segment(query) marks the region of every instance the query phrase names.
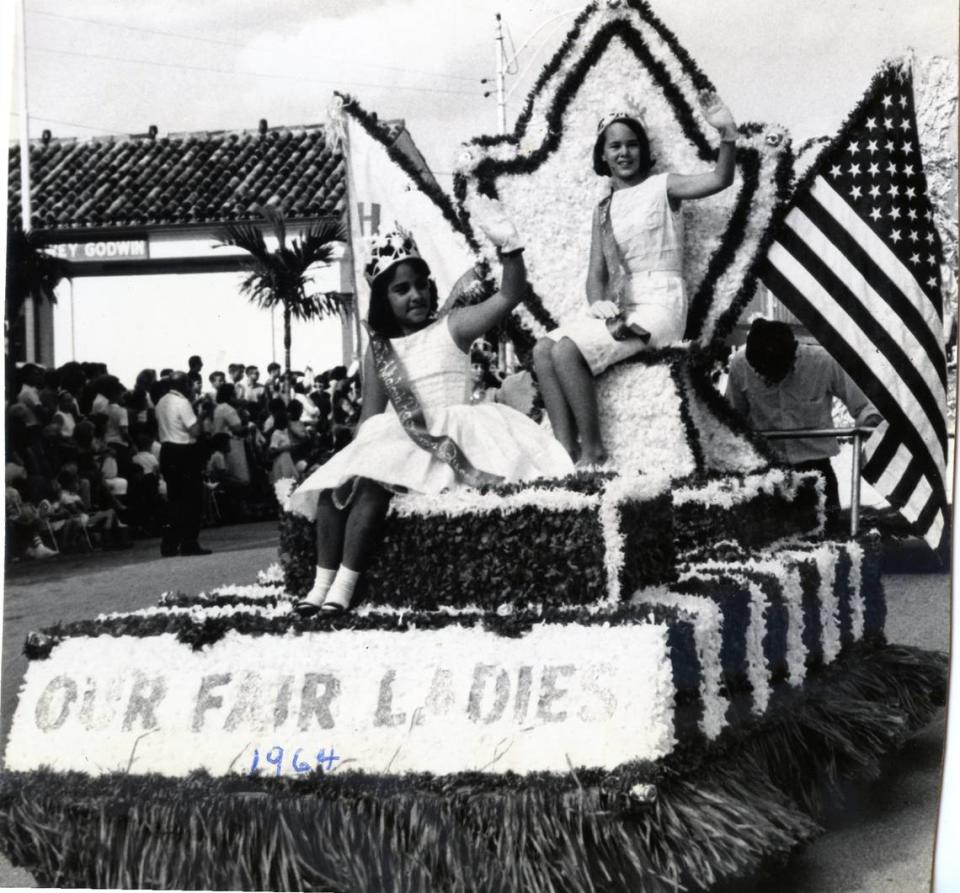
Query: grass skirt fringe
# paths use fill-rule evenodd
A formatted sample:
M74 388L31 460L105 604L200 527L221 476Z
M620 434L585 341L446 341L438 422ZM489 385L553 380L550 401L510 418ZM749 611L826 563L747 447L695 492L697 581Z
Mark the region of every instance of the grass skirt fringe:
M56 887L385 891L594 891L703 889L752 874L817 835L824 807L838 797L842 781L877 777L882 756L931 719L945 700L946 656L903 647L878 645L853 649L834 666L818 674L794 700L747 727L728 731L708 747L688 745L655 764L628 764L613 774L594 769L536 775L376 776L357 773L317 774L296 779L212 778L201 773L182 780L154 776L9 773L0 778L0 844L11 861L32 871L40 885Z

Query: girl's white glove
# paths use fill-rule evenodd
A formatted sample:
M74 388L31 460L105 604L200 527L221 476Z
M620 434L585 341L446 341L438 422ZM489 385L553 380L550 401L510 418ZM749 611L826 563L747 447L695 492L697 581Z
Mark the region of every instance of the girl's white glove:
M471 203L470 212L473 223L478 226L490 241L504 254L520 250L524 247L523 242L513 222L506 212L501 203L486 196L478 195L476 199Z
M737 136L737 128L731 112L719 97L715 91L704 90L697 95L704 116L708 123L720 132L722 137L727 140L735 140Z
M589 309L590 315L595 318L602 319L610 319L619 315L619 307L615 302L607 300L601 300L590 304Z

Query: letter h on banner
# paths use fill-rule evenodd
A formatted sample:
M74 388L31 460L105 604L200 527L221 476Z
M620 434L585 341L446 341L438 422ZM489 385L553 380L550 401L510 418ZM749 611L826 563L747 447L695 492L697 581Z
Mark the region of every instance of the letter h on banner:
M380 226L381 207L379 203L374 202L370 204L370 211L368 215L364 213L365 203L360 200L357 204L357 219L361 235L365 236L378 234ZM366 225L368 222L370 225L368 230Z

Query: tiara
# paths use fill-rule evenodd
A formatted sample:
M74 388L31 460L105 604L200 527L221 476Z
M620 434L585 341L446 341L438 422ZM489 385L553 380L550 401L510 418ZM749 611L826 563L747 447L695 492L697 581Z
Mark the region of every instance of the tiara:
M602 116L599 121L597 127L597 135L601 134L609 124L617 120L628 119L636 122L645 128L643 117L645 110L644 108L622 108L616 110L610 111Z
M382 274L396 264L406 260L415 259L423 261L412 234L395 222L392 230L372 236L368 244L369 258L364 268L364 276L370 285Z

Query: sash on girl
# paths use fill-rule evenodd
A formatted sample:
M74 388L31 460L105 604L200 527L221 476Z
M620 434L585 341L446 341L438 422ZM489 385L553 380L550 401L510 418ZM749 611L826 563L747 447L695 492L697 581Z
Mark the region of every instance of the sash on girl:
M619 306L620 312L617 317L605 321L611 336L614 340L621 341L636 337L647 343L651 334L638 325L627 325L625 303L627 298L629 274L619 246L613 232L610 214L612 192L599 203L600 219L600 243L608 275L606 287L606 295Z
M480 487L504 482L504 477L480 470L473 466L455 441L447 435L431 435L428 430L423 410L392 344L386 337L370 332L370 343L376 371L397 414L404 431L417 445L451 467L459 480L472 487Z

